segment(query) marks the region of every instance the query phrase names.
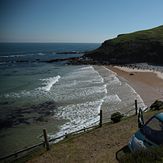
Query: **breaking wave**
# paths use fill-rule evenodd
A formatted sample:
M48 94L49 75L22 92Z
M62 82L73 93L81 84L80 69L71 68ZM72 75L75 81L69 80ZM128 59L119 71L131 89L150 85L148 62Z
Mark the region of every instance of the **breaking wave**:
M58 82L61 77L62 76L56 75L58 76L48 78L46 79L39 79L44 82L43 83L44 86L37 89L48 91L50 91L50 90L54 84Z

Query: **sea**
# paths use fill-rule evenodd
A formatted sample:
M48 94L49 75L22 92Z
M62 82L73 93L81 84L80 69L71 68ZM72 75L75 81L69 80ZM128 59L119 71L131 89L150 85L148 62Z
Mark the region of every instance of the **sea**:
M94 50L101 45L97 43L1 43L0 46L0 141L1 148L0 153L1 157L35 144L42 141L42 131L45 127L48 133L48 138L53 138L76 131L88 126L98 125L99 121L99 113L101 108L103 111L103 122L108 122L112 113L119 111L124 114L129 115L134 114L134 102L137 98L139 107L145 107L143 101L133 88L129 85L125 79L119 77L105 66L93 65L71 65L66 62L68 61L48 63L46 61L53 59L80 57L87 51Z

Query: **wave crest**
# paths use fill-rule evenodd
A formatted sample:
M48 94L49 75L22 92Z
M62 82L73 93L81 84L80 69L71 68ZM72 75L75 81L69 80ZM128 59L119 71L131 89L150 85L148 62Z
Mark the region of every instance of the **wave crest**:
M54 84L58 82L61 77L62 76L56 75L58 76L48 78L46 79L41 79L39 80L43 81L43 85L46 85L38 89L46 91L50 91L50 90Z

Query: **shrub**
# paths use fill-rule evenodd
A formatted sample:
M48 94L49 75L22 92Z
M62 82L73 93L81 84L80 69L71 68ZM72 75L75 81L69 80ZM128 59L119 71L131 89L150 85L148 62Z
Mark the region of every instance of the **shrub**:
M117 122L121 121L121 120L123 116L124 115L119 112L115 112L117 113L113 113L111 116L111 121L112 119L113 123L117 123Z
M158 100L157 100L150 106L151 110L159 110L163 109L163 102Z

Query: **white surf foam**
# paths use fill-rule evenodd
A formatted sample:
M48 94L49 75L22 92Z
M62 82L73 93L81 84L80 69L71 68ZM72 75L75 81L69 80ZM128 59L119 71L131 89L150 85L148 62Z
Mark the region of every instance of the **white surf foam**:
M67 76L63 76L59 83L55 88L54 96L56 101L60 101L65 102L71 100L86 100L86 101L91 98L91 101L95 101L94 100L96 96L102 98L106 93L107 95L107 86L104 82L104 80L100 74L91 66L89 66L85 67L79 68L69 73L65 75Z
M93 67L91 66L85 66L87 67L83 67L78 70L87 70L92 69L93 71Z
M121 100L117 94L113 95L110 95L105 97L104 100L105 103L110 103L111 102L117 104L115 103L120 103L121 101Z
M143 110L146 108L147 108L147 107L144 102L140 95L127 83L125 83L133 92L135 95L138 102L139 107Z
M121 85L121 82L117 76L117 74L109 69L103 66L104 69L109 72L110 75L106 78L105 79L107 80L108 84L107 85L113 84L117 84Z
M38 53L37 55L42 56L47 55L43 53Z
M106 84L104 85L93 86L85 87L76 87L75 85L75 88L69 87L71 88L66 87L60 88L62 87L56 88L55 87L55 92L53 93L55 93L54 97L55 95L55 100L59 102L75 101L75 100L79 101L80 100L85 100L87 101L89 99L101 98L107 94Z
M41 79L39 80L43 81L43 85L46 85L37 89L40 89L38 90L50 91L50 90L54 84L58 82L61 77L58 75L57 76L48 78L46 79Z
M95 70L93 66L86 66L88 67L84 67L77 70L73 72L73 73L69 76L73 78L74 77L78 78L77 77L83 78L82 77L84 78L85 76L88 80L89 77L90 82L103 83L104 83L104 79L103 78L99 73L99 72Z
M104 83L104 79L100 74L99 72L94 69L94 67L92 67L94 72L95 72L100 80L101 83Z
M50 136L52 137L56 137L62 135L66 133L70 133L76 131L77 131L85 127L87 127L93 125L95 124L93 123L98 123L99 119L99 114L98 116L103 100L98 100L100 101L90 101L83 103L68 105L65 107L60 107L59 106L58 111L55 115L55 118L61 119L65 119L69 120L68 122L61 126L60 130L57 134L53 135Z
M136 100L137 98L140 105L140 107L145 108L146 108L146 105L145 105L143 100L137 92L127 83L125 83L128 88L135 94L136 98ZM110 82L113 83L111 82L116 83L120 83L121 85L121 81L117 78L119 77L116 77L117 75L118 74L109 69L103 66L103 68L107 70L113 74L113 78L111 79L114 79ZM114 100L114 99L115 98L111 99Z
M122 83L117 76L116 76L112 74L110 75L109 75L105 77L104 78L104 83L108 84L106 85L109 86L113 85L117 86L121 86L122 84Z
M20 55L12 55L4 56L0 56L0 57L4 58L8 58L19 57L23 57L27 55L22 55L24 54Z
M15 92L7 93L3 96L6 98L15 98L28 97L29 96L30 97L31 96L31 92L30 91L22 90L21 92L17 93Z
M104 66L103 67L104 69L115 75L116 75L118 74L109 69Z

